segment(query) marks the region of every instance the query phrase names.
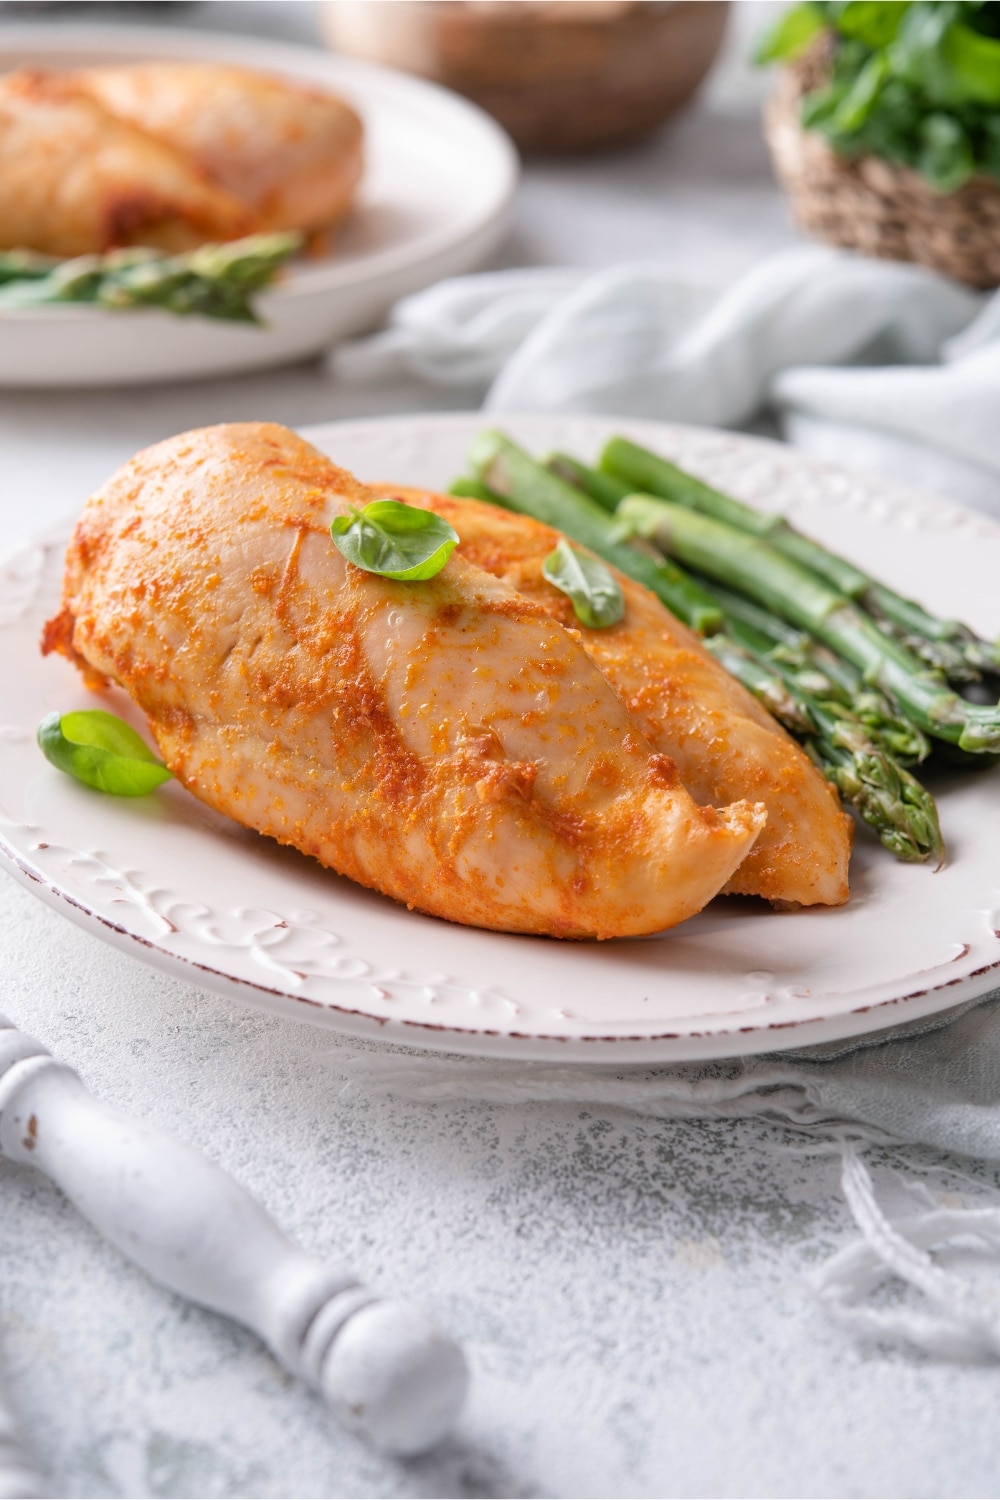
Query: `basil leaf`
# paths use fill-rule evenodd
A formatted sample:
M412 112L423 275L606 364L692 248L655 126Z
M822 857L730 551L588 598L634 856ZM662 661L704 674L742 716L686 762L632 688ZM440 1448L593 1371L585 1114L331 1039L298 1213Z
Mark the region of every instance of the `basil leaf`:
M57 712L50 713L39 726L37 736L39 745L47 759L60 770L97 790L123 796L146 795L173 775L168 768L157 759L138 733L119 718L102 710L84 710L61 715Z
M866 120L863 149L892 162L898 162L915 167L917 152L917 142L921 112L914 102L911 91L901 81L890 79L882 89L878 102L878 109Z
M377 575L403 581L425 580L434 576L443 568L459 540L458 534L451 525L432 512L389 499L380 499L371 502L359 511L335 518L331 526L331 535L334 543L345 558L356 566Z
M895 39L907 10L907 5L896 0L850 0L846 3L837 7L835 25L840 34L863 42L866 46L877 49L888 45Z
M824 19L817 6L807 1L783 12L778 19L765 33L755 49L754 59L759 65L777 61L789 61L798 56L825 27Z
M563 538L543 563L543 577L570 598L577 618L590 628L604 628L618 623L624 616L624 599L621 589L605 564L593 555L576 550Z
M959 22L955 22L946 33L943 40L944 59L950 68L950 99L954 103L973 102L995 107L1000 103L1000 41L979 34Z
M826 132L831 122L850 92L850 85L845 82L837 81L810 92L804 96L800 109L800 117L803 128Z
M920 126L921 151L918 160L918 169L936 190L943 193L953 192L974 174L975 162L969 139L957 120L948 114L936 112L926 116Z
M958 14L958 5L946 1L940 4L924 3L911 5L905 15L896 39L889 50L889 58L894 74L910 85L927 105L953 103L951 71L945 55L945 40Z
M888 64L884 58L872 55L858 74L849 90L839 102L829 121L830 129L839 133L851 133L857 130L869 116L888 73Z

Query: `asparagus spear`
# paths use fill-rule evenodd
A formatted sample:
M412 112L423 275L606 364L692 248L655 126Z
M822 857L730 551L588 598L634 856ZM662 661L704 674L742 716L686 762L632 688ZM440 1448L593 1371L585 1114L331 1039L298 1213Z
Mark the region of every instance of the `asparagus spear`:
M823 674L803 672L773 657L764 657L796 699L798 708L812 719L812 733L803 737L806 749L845 798L879 834L886 846L901 859L913 861L944 854L934 797L904 767L923 758L929 751L928 741L905 720L885 718L867 710L863 696L845 700L828 695ZM735 636L753 651L750 631L744 626ZM914 753L914 735L918 743L918 753Z
M29 250L17 249L0 252L0 286L12 281L41 279L49 275L54 268L61 263L56 258L45 256Z
M944 853L935 803L924 787L904 769L905 764L923 759L930 749L926 739L906 721L889 714L888 718L867 704L864 692L853 696L820 669L804 669L783 655L788 646L771 649L768 635L727 613L726 630L737 646L778 677L795 704L798 716L808 721L805 735L778 709L771 710L798 737L827 776L898 858L913 861ZM740 679L755 692L744 673Z
M44 273L38 263L26 268L23 274L16 272L10 262L16 252L12 252L5 265L0 292L0 309L29 307L69 302L86 303L94 302L104 274L102 256L83 256L64 261L51 261Z
M813 732L813 721L798 699L777 674L737 642L729 633L723 631L706 639L705 644L722 666L757 698L777 720L800 739Z
M807 693L787 668L770 667L735 636L723 631L705 642L720 663L799 739L812 760L896 857L911 863L944 855L935 801L923 786L870 734L863 723L845 706Z
M178 315L198 315L237 322L260 323L250 297L273 279L279 269L301 245L301 237L294 234L257 235L226 244L204 246L185 255L168 256L154 250L137 248L55 262L13 251L0 259L0 310L66 303L87 303L113 309L159 307Z
M905 629L888 617L880 607L877 588L868 591L860 601L884 631L897 639L926 665L943 673L952 684L958 686L981 681L984 674L995 675L998 669L992 658L995 647L979 641L970 634L967 640L932 639Z
M725 615L725 629L766 664L793 670L795 684L816 698L840 704L850 710L881 747L904 765L919 764L930 754L928 737L905 717L896 713L886 696L865 683L859 671L808 635L731 590L701 579L702 586L716 599Z
M830 704L812 707L819 732L817 738L804 740L804 748L844 797L879 835L882 842L898 859L914 863L935 855L940 864L945 852L933 798L913 775L871 741L865 739L862 726L850 718L840 719Z
M556 451L545 460L545 466L558 477L590 497L612 514L621 500L632 491L632 487L623 481L582 464L570 455Z
M959 621L938 619L913 601L905 599L852 564L797 531L779 515L763 513L711 487L662 458L621 437L611 439L602 452L599 469L638 492L677 502L768 542L775 549L818 574L842 594L861 603L868 612L885 621L926 664L945 670L957 681L969 681L982 672L996 673L1000 668L1000 642L984 642Z
M679 617L701 633L709 634L721 627L722 615L714 601L677 566L620 539L615 522L600 505L547 470L501 432L487 430L478 436L469 455L470 466L477 479L509 508L529 515L563 532L566 536L590 549L648 588Z
M926 668L905 646L881 630L859 606L815 574L761 539L679 505L640 494L624 499L616 515L637 535L653 541L665 552L714 579L735 588L814 635L859 669L865 681L880 689L926 734L958 744L964 751L1000 751L1000 707L971 704L950 690L942 674Z

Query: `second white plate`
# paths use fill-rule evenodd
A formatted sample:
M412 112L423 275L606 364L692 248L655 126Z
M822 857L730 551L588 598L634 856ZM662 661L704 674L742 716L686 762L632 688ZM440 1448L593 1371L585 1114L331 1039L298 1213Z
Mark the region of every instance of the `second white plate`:
M950 860L942 871L899 864L867 833L859 834L851 866L852 896L846 908L778 913L752 901L716 900L699 916L660 937L595 944L524 938L468 929L413 913L211 813L175 783L140 801L103 797L48 767L33 740L44 713L94 704L68 662L37 655L40 625L57 607L65 530L23 548L0 569L0 858L36 893L90 929L147 962L245 1002L349 1032L462 1053L609 1063L724 1057L848 1037L946 1009L1000 983L1000 871L995 850L1000 818L1000 772L967 774L936 785ZM610 433L623 430L750 501L785 511L807 530L942 613L963 616L985 633L1000 633L1000 526L976 514L805 460L784 447L730 434L594 418L510 418L501 423L534 450L558 447L590 458ZM392 419L324 427L306 434L337 461L373 483L393 480L441 488L462 471L465 452L484 419L477 415ZM122 694L108 693L107 706L143 725Z
M103 27L0 27L0 73L21 65L58 68L174 58L241 64L327 87L353 104L365 122L366 170L355 211L326 260L291 270L285 281L257 300L266 327L258 328L149 310L117 313L81 306L0 311L0 387L21 388L115 385L210 376L276 365L315 354L342 338L372 327L395 300L439 279L472 269L492 251L502 235L519 172L516 152L506 135L488 116L459 97L426 82L365 63L305 48L207 33Z

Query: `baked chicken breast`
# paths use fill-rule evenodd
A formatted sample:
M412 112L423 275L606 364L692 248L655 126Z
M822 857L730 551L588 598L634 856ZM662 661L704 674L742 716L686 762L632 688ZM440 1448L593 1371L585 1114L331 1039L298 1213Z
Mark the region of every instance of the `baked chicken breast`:
M179 252L209 241L227 241L252 232L256 226L251 210L178 152L106 110L69 75L23 70L0 76L0 248L28 248L54 256L71 257L136 244Z
M649 591L612 569L627 601L624 620L611 628L581 631L581 645L625 704L648 742L676 763L682 782L698 803L717 806L743 798L765 803L768 823L727 885L728 892L760 896L778 904L842 904L849 896L848 870L853 824L832 787L788 734ZM383 493L440 513L461 535L460 554L540 606L569 629L577 624L570 601L543 578L542 565L560 534L534 520L476 501L392 487Z
M195 795L221 811L412 907L458 922L524 933L603 938L657 932L696 912L732 877L766 822L764 807L744 800L720 809L695 805L670 758L656 749L582 644L544 605L456 553L431 581L404 584L371 574L346 562L328 536L331 518L375 496L290 431L274 424L242 424L188 433L139 454L88 502L68 550L62 610L47 628L43 645L75 659L91 682L120 684L144 710L167 764Z
M332 94L248 69L205 63L164 62L89 70L78 75L80 85L108 111L176 151L252 212L259 229L317 231L335 225L347 213L362 170L362 123L347 103Z

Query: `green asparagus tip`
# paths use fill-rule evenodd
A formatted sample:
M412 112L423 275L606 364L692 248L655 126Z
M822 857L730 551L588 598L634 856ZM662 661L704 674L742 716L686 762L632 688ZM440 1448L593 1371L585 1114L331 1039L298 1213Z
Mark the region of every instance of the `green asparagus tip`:
M900 861L915 863L935 858L939 870L944 862L945 850L933 798L910 773L876 750L848 749L827 738L805 744L806 751L862 819L876 832L884 846Z
M232 241L201 246L185 257L189 268L199 274L214 278L229 274L235 269L242 273L246 267L275 268L300 250L304 242L303 236L295 231L255 235Z
M983 753L992 754L1000 752L1000 724L992 720L977 720L970 716L956 742L961 750L979 754Z

